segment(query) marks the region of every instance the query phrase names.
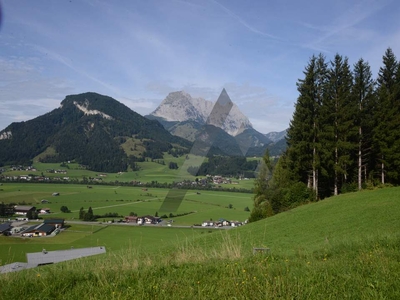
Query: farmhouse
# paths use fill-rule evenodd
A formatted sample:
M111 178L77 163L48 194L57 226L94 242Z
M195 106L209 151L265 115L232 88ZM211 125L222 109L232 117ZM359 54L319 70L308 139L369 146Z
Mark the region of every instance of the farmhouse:
M43 236L47 236L51 234L56 228L56 226L50 224L46 224L42 223L42 224L32 226L22 232L21 235L25 237Z
M49 214L50 212L50 208L43 208L41 209L40 209L39 213L42 214Z
M136 216L126 216L125 219L126 223L138 223L138 217Z
M201 225L201 226L205 227L210 226L214 226L215 222L210 220L206 220L208 221L203 221Z
M48 225L52 225L56 227L56 228L60 228L64 227L65 221L64 219L45 219L43 222L43 224Z
M26 216L29 211L34 212L36 211L36 207L32 206L17 205L15 206L14 207L14 213L18 215L22 215Z
M231 226L231 222L225 219L220 219L219 222L222 226Z
M140 217L137 218L137 224L141 225L146 224L158 224L161 220L159 217L155 217L148 215Z
M145 219L145 223L148 224L158 224L160 222L160 218L158 217L156 217L148 215L144 217Z
M236 227L241 226L244 224L242 222L236 221L231 221L231 227Z

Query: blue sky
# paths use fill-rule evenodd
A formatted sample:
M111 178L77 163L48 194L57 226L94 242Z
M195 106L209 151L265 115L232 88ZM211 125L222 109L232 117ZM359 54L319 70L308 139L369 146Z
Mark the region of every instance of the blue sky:
M215 101L222 89L226 89L231 98L249 118L255 128L261 132L280 131L288 127L298 94L296 84L311 56L321 52L330 60L337 53L348 57L352 65L361 57L369 62L376 78L385 51L389 46L400 59L400 2L396 0L275 1L195 0L56 0L0 0L1 9L0 48L0 131L13 122L28 120L57 108L66 95L92 91L111 96L143 115L151 113L170 92L184 90L192 95Z

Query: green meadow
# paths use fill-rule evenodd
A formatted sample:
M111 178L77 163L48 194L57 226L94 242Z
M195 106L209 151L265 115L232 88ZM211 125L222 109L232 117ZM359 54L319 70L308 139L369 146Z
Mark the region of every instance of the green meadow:
M302 206L260 221L229 230L162 228L139 227L129 228L116 225L103 228L99 223L93 230L80 226L82 237L63 245L106 245L108 252L103 255L4 275L0 276L0 299L22 298L27 299L140 299L148 298L165 299L400 299L400 288L397 281L400 276L400 188L386 188L345 194ZM11 254L16 245L5 245L1 243L3 253ZM253 254L253 248L264 248L265 252ZM45 247L59 247L54 241ZM56 237L60 239L70 229ZM35 241L25 241L26 245Z
M160 211L161 205L169 189L111 186L95 185L89 188L85 185L71 184L20 183L5 183L1 186L0 197L0 202L9 203L18 203L36 206L36 208L50 208L51 214L40 215L41 218L65 218L68 228L53 238L15 238L0 236L0 259L2 263L24 260L25 252L40 251L44 248L51 250L64 249L72 247L86 247L104 245L110 251L123 249L130 245L141 248L152 248L156 241L161 245L166 245L170 241L176 241L179 237L191 236L201 231L188 228L173 228L177 226L191 226L195 224L200 224L205 220L217 220L221 218L232 220L246 221L250 213L243 209L247 207L252 208L252 194L214 191L205 191L197 192L193 190L188 191L177 211ZM117 221L121 218L100 218L98 222L85 225L73 223L79 220L79 211L82 206L86 210L91 206L95 215L102 215L109 213L116 213L125 217L133 212L139 215L161 215L192 213L180 217L168 218L164 220L173 220L173 227L166 227L165 223L157 228L119 224L107 225L106 221L113 220ZM67 206L71 213L62 213L60 210L61 206ZM59 193L59 196L51 196L55 192ZM48 200L48 203L40 203L44 199ZM202 229L202 233L208 231Z
M161 206L169 190L167 189L113 186L95 185L89 188L85 185L69 184L51 184L27 183L23 184L11 183L4 183L0 192L0 202L9 203L18 203L36 206L36 208L50 208L51 214L40 216L44 218L64 218L68 220L77 220L79 216L79 211L82 206L86 210L91 206L95 215L103 215L107 213L116 213L125 217L131 212L141 215L153 215L157 212L159 216L173 214L180 214L193 212L189 215L174 218L174 225L194 225L210 219L217 220L221 218L232 220L246 221L250 212L244 211L246 207L252 208L252 194L245 193L214 191L204 191L188 190L182 202L177 211L160 211ZM64 213L60 211L61 206L67 206L71 213ZM49 203L40 203L43 199L48 200ZM51 196L55 192L59 193L59 196Z
M35 252L40 252L43 248L49 251L70 249L71 247L78 248L101 246L105 246L109 253L114 253L129 248L148 253L154 253L165 247L170 246L185 239L191 239L198 235L208 233L208 230L204 229L179 228L169 227L158 228L147 226L105 225L93 225L67 224L67 228L55 237L33 238L21 238L0 236L0 266L12 262L22 262L26 261L26 253Z
M178 182L184 180L195 180L195 177L189 174L186 169L189 165L184 165L186 156L176 157L165 153L163 160L139 162L137 163L140 168L138 171L131 171L116 173L101 173L83 169L78 163L68 163L63 166L59 163L41 163L34 159L33 166L37 171L12 171L8 169L1 175L8 176L19 176L27 175L44 176L52 178L55 177L69 177L69 180L81 180L85 178L102 178L102 182L126 182L139 181L143 183L155 182L162 183L169 183ZM226 189L233 188L239 189L240 188L251 190L254 185L254 179L239 180L232 177L232 184L224 184L220 186ZM194 156L189 156L193 161L194 165L198 165L207 160L202 157ZM169 162L174 162L178 164L179 169L169 169ZM62 174L47 172L50 170L65 170L67 174ZM250 161L257 158L249 158ZM100 173L105 176L100 177ZM165 162L162 165L161 161Z

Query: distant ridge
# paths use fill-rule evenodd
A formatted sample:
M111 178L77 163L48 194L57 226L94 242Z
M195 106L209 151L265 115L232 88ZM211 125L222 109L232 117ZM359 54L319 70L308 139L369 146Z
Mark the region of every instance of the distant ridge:
M13 123L0 132L0 164L23 164L31 161L35 157L41 154L43 162L52 162L75 161L92 170L106 172L114 172L125 171L128 167L135 168L135 162L143 160L147 157L152 158L162 158L163 153L175 149L181 153L187 152L191 145L189 141L172 135L158 122L146 119L111 97L89 92L81 94L66 96L59 108L36 118L25 122Z

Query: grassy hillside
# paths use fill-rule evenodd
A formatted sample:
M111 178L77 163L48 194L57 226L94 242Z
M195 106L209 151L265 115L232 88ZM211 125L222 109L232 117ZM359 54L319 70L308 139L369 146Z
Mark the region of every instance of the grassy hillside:
M343 195L300 207L288 212L234 230L177 238L176 243L166 245L151 253L131 246L125 250L91 258L0 276L0 299L22 298L29 299L140 299L148 298L165 299L400 299L400 288L397 283L400 276L400 188L388 188ZM270 253L253 255L252 247L269 247Z

